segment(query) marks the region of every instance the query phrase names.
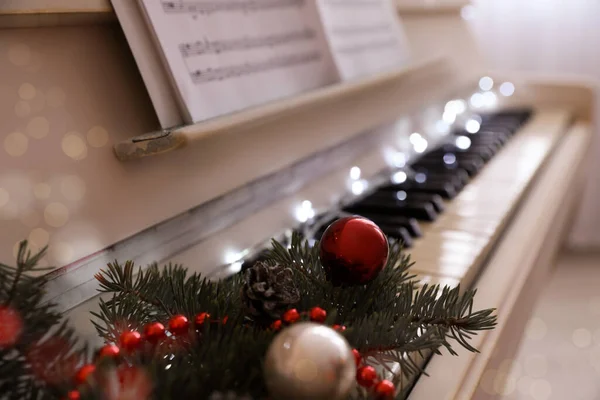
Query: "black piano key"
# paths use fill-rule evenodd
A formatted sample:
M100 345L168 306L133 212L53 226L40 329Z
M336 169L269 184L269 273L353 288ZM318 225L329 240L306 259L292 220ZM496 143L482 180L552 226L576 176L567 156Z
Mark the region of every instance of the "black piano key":
M419 160L411 166L418 167L423 167L428 168L436 172L452 171L458 168L463 169L468 173L471 177L475 175L480 171L484 164L483 160L468 160L460 162L453 164L449 164L435 160Z
M435 155L439 157L443 157L447 154L455 154L458 156L462 154L472 155L476 155L482 158L486 162L490 160L495 154L500 147L481 145L472 146L466 149L459 148L455 145L445 145L440 148L430 153L430 155Z
M418 202L384 201L376 199L368 201L361 201L346 208L345 211L356 214L369 211L388 214L392 216L402 216L414 218L418 220L433 221L437 219L438 215L434 208L433 204L426 202L422 203Z
M411 236L417 238L422 236L422 232L418 222L415 218L410 218L399 216L392 216L384 214L379 214L367 211L363 213L357 214L369 219L378 225L385 225L395 227L400 227L404 228L409 232Z
M458 193L470 180L468 172L460 168L440 171L439 169L432 169L425 167L412 167L415 174L414 179L417 183L434 185L439 184L449 183L453 185Z
M408 248L412 247L413 239L407 229L403 227L383 225L378 225L387 237L399 240L402 242L404 248Z
M417 238L422 236L422 232L418 222L415 218L411 218L399 216L392 216L384 214L379 214L367 211L367 212L356 213L352 213L352 214L364 217L372 221L379 226L383 225L394 228L404 228L409 233L411 237Z
M459 193L456 187L451 183L446 181L444 182L425 182L421 184L413 181L409 182L405 182L400 184L392 184L381 188L381 190L390 190L394 191L403 190L409 192L409 191L436 194L446 199L453 199Z
M454 153L448 152L441 155L437 154L428 154L424 157L420 158L418 162L430 162L443 164L450 165L458 165L472 162L482 166L486 161L480 156L475 154L461 153Z
M442 197L436 194L425 193L414 191L406 191L402 190L398 191L381 190L376 192L369 196L367 201L373 199L379 199L385 201L399 201L420 203L421 202L428 202L432 204L436 212L439 213L443 212L445 207Z

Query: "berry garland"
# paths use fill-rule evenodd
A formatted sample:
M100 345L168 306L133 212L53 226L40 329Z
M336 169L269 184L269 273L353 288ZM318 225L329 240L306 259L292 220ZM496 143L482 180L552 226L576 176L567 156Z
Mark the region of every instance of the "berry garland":
M118 342L118 346L114 344L107 344L100 348L97 353L96 362L102 359L111 359L116 362L121 361L123 353L130 354L140 349L145 341L155 346L169 337L169 334L175 337L181 337L188 334L191 324L188 318L184 315L174 315L168 322L168 328L159 322L151 322L144 326L143 334L135 330L128 330L121 333ZM356 379L358 385L370 391L375 399L392 399L396 390L395 386L391 381L378 378L376 370L372 366L365 364L364 358L356 348L352 350L357 368ZM273 331L278 331L285 327L293 324L304 318L317 323L325 323L328 313L320 307L313 307L307 312L300 312L294 308L290 309L283 313L282 318L272 323L270 327ZM74 377L75 386L84 385L96 371L96 364L89 363L79 368ZM219 320L211 319L210 313L202 312L195 316L193 324L197 331L207 323L227 323L228 317ZM69 391L65 400L78 400L82 397L79 389ZM346 326L335 324L330 327L339 332L346 331Z

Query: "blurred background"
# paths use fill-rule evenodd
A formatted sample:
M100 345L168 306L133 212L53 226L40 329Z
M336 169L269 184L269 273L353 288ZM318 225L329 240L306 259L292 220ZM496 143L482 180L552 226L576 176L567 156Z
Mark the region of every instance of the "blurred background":
M469 21L481 50L492 67L501 70L525 72L539 74L570 74L584 75L596 80L600 80L600 38L598 23L600 19L600 2L593 0L474 0L472 4L463 8L462 16ZM600 248L600 214L597 209L600 202L600 180L597 174L591 173L580 213L570 237L569 244L573 249L594 250ZM596 143L592 169L597 172L600 152L600 144ZM596 114L600 111L596 104Z

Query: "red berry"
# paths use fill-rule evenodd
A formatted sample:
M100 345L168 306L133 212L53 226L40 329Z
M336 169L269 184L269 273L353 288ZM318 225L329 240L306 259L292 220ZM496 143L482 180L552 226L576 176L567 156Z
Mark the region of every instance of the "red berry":
M77 372L75 376L75 380L78 385L80 385L86 382L89 376L93 374L94 373L96 368L95 365L91 364L87 364L83 366L82 366Z
M337 331L342 332L346 330L347 328L345 326L337 324L336 324L332 326L333 329Z
M73 391L68 392L66 399L67 400L79 400L81 399L81 395L79 391L75 390L71 390Z
M290 309L283 314L282 319L285 322L289 324L292 323L296 322L300 319L300 315L296 309Z
M169 330L172 334L176 335L182 335L187 333L189 328L189 322L187 318L183 315L176 315L171 318L169 322Z
M23 330L23 322L19 313L12 308L4 307L0 307L0 349L4 347L9 347L15 344L19 338Z
M195 325L198 327L202 326L206 321L210 319L211 315L208 313L205 312L198 314L195 319Z
M377 378L376 370L371 366L363 366L358 368L357 372L356 377L358 384L364 387L368 388L374 385Z
M154 344L165 338L166 334L165 333L165 328L163 324L158 322L154 322L146 325L144 329L144 336L149 342Z
M282 325L282 321L280 320L275 320L271 325L271 329L272 329L276 331L280 330Z
M355 360L355 363L358 368L361 363L362 359L362 357L360 353L357 349L353 349L352 352L354 356Z
M391 381L387 380L383 380L376 384L374 390L375 396L379 399L388 399L392 398L395 394L395 385Z
M113 345L107 344L100 349L98 353L98 357L101 358L115 358L119 357L120 353L120 348L115 345Z
M315 307L311 309L310 314L310 318L312 321L321 323L325 322L327 315L326 311L323 309L319 307Z
M228 320L228 316L225 316L222 321L223 325L224 325L226 324Z
M121 334L119 342L121 348L129 352L136 350L142 343L142 338L140 333L136 331L126 331Z

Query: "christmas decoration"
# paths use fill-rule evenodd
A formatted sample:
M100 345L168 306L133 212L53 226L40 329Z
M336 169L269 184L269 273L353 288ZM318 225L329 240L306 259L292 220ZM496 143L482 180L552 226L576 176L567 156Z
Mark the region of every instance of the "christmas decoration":
M172 334L177 335L183 335L188 333L189 326L189 322L186 316L182 315L174 315L169 321L169 330Z
M67 396L68 392L73 389L74 377L78 366L86 362L85 348L76 338L73 329L69 328L62 314L56 310L55 304L46 300L44 290L47 280L44 276L44 268L38 267L39 261L45 256L46 248L34 253L28 249L27 242L23 241L18 246L15 266L4 264L5 260L0 261L0 397L11 399L56 399Z
M96 370L96 366L92 364L86 364L80 368L75 376L75 380L78 385L85 383L88 379L95 371Z
M356 377L358 384L364 387L368 388L374 385L377 378L377 374L375 369L371 366L363 366L358 368Z
M46 250L31 255L25 242L20 245L15 268L0 263L0 310L19 328L0 330L5 339L0 350L0 389L12 398L83 399L139 399L200 398L230 399L299 398L406 399L413 381L422 373L416 360L443 348L453 354L456 343L471 351L477 351L469 343L471 336L495 326L496 320L492 310L473 311L473 291L438 286L418 285L408 271L411 262L397 243L385 244L386 265L361 285L333 281L320 260L321 246L313 246L298 233L285 246L275 240L270 251L247 272L216 281L211 281L178 265L152 266L136 272L134 262L112 263L96 275L103 297L92 320L105 345L91 352L78 342L60 313L54 312L54 304L43 302L45 279L29 277ZM392 363L398 373L383 377L371 372L389 370ZM324 361L336 355L333 365ZM371 252L373 247L366 246L362 251Z
M310 319L315 322L319 322L321 323L325 322L327 315L326 311L319 307L314 307L310 312Z
M361 285L372 281L381 271L385 266L388 258L389 248L386 236L376 224L366 218L353 216L340 219L330 225L323 234L320 243L320 259L329 280L335 285Z
M111 358L115 359L119 357L120 353L120 348L114 345L105 345L99 350L98 355L100 357Z
M391 382L387 380L383 380L375 385L374 391L376 398L381 399L390 399L394 397L395 391L395 385Z
M245 283L242 290L242 298L247 309L250 315L260 321L265 321L270 322L280 318L283 312L299 301L299 293L293 278L293 272L290 268L279 265L269 265L259 261L245 272Z
M120 347L127 351L131 352L137 349L142 343L142 338L140 333L136 331L126 331L121 334L120 339Z
M195 323L197 328L203 326L206 321L210 321L210 314L204 312L199 314L198 314L195 319Z
M302 322L285 329L275 337L268 350L265 359L265 374L266 384L272 397L276 399L329 399L333 400L344 399L353 388L356 370L354 356L346 340L331 328L318 324L307 322Z
M166 337L166 331L165 327L162 323L158 322L154 322L146 325L144 329L144 335L145 339L149 341L150 343L155 344Z
M16 311L8 307L0 307L0 349L8 347L16 343L22 331L23 325L20 317Z

